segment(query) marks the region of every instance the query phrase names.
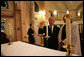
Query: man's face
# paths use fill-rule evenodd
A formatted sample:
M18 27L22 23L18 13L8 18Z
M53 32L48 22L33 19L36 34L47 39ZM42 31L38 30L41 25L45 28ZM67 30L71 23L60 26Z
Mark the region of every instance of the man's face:
M54 24L54 19L52 18L49 19L49 24L52 25Z
M32 23L31 28L34 28L34 25Z
M66 23L66 19L63 19L64 23Z
M66 22L66 17L64 15L63 20L65 24Z

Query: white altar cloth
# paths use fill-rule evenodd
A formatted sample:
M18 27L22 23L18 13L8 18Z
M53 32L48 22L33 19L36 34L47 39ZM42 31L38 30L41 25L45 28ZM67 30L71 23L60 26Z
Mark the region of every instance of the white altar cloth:
M1 56L66 56L66 52L58 51L59 50L54 50L43 47L38 46L26 43L19 41L15 42L14 41L12 45L8 45L8 43L4 44L1 45ZM78 56L76 55L72 54L74 55L72 56Z

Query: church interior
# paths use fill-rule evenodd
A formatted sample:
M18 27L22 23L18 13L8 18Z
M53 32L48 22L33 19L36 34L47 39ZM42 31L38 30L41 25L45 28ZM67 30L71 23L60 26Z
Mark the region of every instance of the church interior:
M77 23L78 25L79 35L80 39L78 40L80 40L80 44L82 56L83 54L84 56L83 52L84 54L83 47L84 49L83 44L84 46L83 42L84 38L83 37L83 1L1 1L1 32L4 32L6 35L7 39L9 39L9 45L7 46L6 44L8 43L3 43L3 44L1 43L1 55L4 56L47 56L45 55L50 56L64 56L65 54L65 56L67 55L63 52L48 48L48 50L45 46L44 48L44 43L46 42L43 42L44 38L41 38L42 37L44 36L41 36L40 38L38 31L38 30L40 26L40 24L44 23L45 27L48 23L49 26L49 24L47 21L48 21L50 17L54 16L55 20L54 24L58 26L60 29L62 25L66 23L63 22L63 17L65 14L69 14L71 17L72 21ZM34 27L34 33L35 31L34 40L35 42L34 43L30 43L29 36L28 34L31 32L28 32L29 29L31 25L30 25L31 23ZM1 36L1 38L4 38L5 37L2 33ZM1 41L1 42L3 41L7 41L4 39L2 40ZM12 44L10 44L11 41ZM67 35L69 35L68 33ZM59 53L61 54L58 54Z

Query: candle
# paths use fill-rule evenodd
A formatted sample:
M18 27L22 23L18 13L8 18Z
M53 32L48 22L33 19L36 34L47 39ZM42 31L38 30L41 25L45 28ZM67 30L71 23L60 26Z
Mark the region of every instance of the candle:
M68 14L66 17L66 43L67 45L71 45L71 24L70 19Z
M46 31L48 37L48 23L47 21L47 26Z
M12 31L11 24L8 24L9 32L9 40L10 40L9 44L11 44L12 38L11 40Z
M9 35L12 35L12 29L11 24L8 24L9 31Z

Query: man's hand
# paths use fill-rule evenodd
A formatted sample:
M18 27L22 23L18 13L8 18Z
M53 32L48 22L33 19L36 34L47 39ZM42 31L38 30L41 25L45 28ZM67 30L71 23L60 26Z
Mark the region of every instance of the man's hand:
M62 41L58 43L60 44L59 45L62 47L64 44Z
M35 33L31 35L35 36L38 34Z

